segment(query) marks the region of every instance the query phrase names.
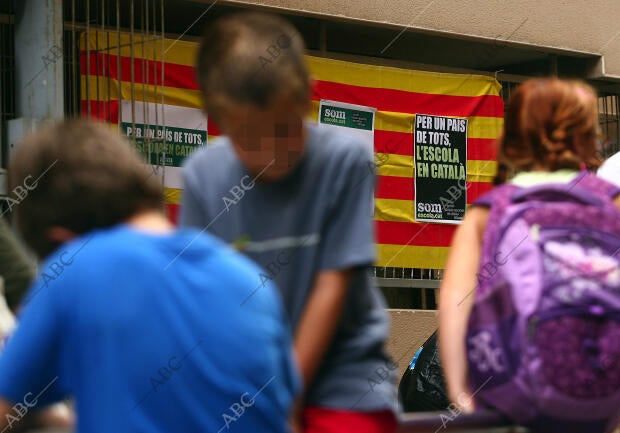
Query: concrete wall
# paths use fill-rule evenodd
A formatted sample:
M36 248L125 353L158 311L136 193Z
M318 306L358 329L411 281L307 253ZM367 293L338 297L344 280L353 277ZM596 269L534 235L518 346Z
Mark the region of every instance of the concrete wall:
M405 29L479 40L505 41L508 45L538 47L548 51L600 56L598 67L591 72L591 78L606 78L620 80L620 0L590 0L586 2L575 0L510 0L388 0L384 1L370 0L238 0L225 3L271 7L305 15L327 16L395 28L395 35ZM208 3L212 0L201 0Z
M408 310L392 309L387 311L389 311L391 323L391 328L390 337L388 343L388 349L398 367L399 380L415 353L424 342L437 328L437 313L433 310Z

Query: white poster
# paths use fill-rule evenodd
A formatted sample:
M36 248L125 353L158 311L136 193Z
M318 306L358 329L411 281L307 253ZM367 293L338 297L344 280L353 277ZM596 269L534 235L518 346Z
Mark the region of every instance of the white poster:
M367 147L367 151L374 156L374 128L376 108L325 100L320 101L318 121L320 128L344 128L350 133L360 137L362 141ZM370 215L374 216L375 210L374 196L370 208Z
M162 180L165 188L183 189L181 166L184 159L200 147L207 144L207 119L202 110L198 109L178 106L141 102L137 101L132 105L131 101L121 101L121 131L135 143L137 149L151 165L163 168L155 171Z
M349 132L359 136L368 145L370 150L374 153L374 128L376 108L350 104L326 100L320 100L318 122L320 127L335 128L346 128Z

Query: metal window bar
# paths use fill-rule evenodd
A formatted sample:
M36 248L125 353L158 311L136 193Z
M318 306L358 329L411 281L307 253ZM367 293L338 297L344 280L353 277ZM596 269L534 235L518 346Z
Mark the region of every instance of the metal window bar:
M598 99L599 119L599 123L603 137L601 149L601 157L604 159L620 151L620 120L619 99L618 95L605 93L600 95Z
M7 173L5 169L8 162L8 143L6 130L7 120L16 118L16 105L14 89L15 87L15 61L14 38L14 19L13 2L5 10L6 14L0 14L0 196L6 195L8 187ZM7 205L5 201L1 199L0 204L0 213L4 214L7 210Z
M0 138L1 150L0 157L1 167L6 167L8 154L5 132L6 121L16 118L16 103L14 90L15 84L14 17L14 12L12 8L13 3L10 3L8 13L0 15Z
M436 309L436 295L435 291L439 288L442 270L398 267L374 267L374 273L377 283L385 292L389 290L395 290L401 292L396 298L394 307L401 308ZM406 289L407 295L402 294L402 289Z

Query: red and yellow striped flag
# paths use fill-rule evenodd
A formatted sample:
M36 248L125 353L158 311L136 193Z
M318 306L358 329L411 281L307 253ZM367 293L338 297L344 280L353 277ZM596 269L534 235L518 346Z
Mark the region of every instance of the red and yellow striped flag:
M490 77L475 75L435 73L361 64L307 56L307 62L315 80L311 117L317 121L319 100L323 99L377 108L375 123L375 150L384 162L378 169L378 185L376 193L376 209L378 266L422 268L442 268L455 226L443 224L419 223L414 221L414 199L413 126L416 112L431 115L463 117L469 119L467 147L467 203L473 202L478 196L491 188L491 182L496 170L494 141L503 125L503 102L499 94L501 88L498 82ZM131 81L131 47L129 34L121 34L120 43L115 33L99 32L81 40L81 92L83 113L87 113L89 107L92 116L114 123L119 121L119 99L138 101L198 108L201 102L193 67L197 45L191 42L134 37L134 85ZM181 190L167 188L166 193L172 216L176 215L181 195ZM209 122L208 133L210 138L219 135L216 124ZM86 42L90 52L88 77L86 63ZM119 44L121 68L120 84L118 74ZM162 83L162 63L165 71Z

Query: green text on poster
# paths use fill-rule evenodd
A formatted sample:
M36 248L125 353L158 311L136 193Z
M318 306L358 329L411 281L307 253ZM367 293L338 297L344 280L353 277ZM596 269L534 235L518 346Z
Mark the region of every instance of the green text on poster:
M134 141L138 152L146 156L150 164L167 166L180 167L184 159L207 141L206 131L166 126L137 124L122 122L122 130L125 135Z
M373 121L374 113L372 112L334 106L323 104L321 108L320 117L320 123L328 124L352 128L370 131L373 131Z

